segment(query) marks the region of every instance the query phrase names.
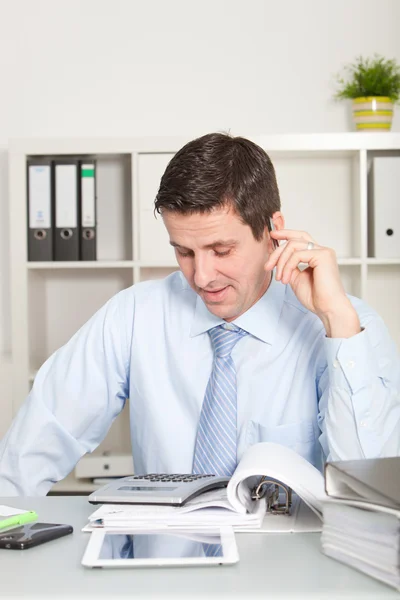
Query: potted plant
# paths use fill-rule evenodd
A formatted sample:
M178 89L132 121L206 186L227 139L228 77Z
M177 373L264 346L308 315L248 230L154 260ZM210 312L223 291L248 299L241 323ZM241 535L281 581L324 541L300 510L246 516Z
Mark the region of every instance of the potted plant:
M400 67L394 59L385 59L377 54L370 58L357 57L355 62L343 67L349 78L338 77L339 88L335 96L338 99L352 99L353 115L356 129L362 131L390 131L395 103L399 103L400 95Z

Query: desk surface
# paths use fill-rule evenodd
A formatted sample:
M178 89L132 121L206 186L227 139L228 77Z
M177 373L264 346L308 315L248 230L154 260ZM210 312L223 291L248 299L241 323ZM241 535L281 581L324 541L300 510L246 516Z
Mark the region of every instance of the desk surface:
M335 598L356 600L400 598L396 591L323 555L320 550L319 534L237 534L240 562L230 566L184 568L102 569L86 569L80 565L89 534L81 531L94 507L88 503L87 497L46 497L42 498L0 498L0 503L21 508L36 510L41 521L57 522L71 524L74 528L74 534L25 551L15 551L0 549L0 584L2 600L18 596L48 598L62 597L67 598L113 598L129 596L137 599L158 598L229 598L314 599Z

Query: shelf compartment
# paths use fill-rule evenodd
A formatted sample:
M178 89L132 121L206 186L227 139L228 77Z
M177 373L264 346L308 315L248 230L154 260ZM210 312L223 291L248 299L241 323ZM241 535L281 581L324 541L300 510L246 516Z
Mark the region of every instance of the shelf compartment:
M81 154L76 154L71 157L83 160L87 158L96 160L96 235L97 257L98 261L120 261L133 259L132 204L132 178L131 155L113 155L101 156L91 155L87 157ZM47 158L56 159L61 157L51 153ZM34 265L36 261L31 261L28 265ZM62 261L54 261L56 265Z
M115 157L102 157L97 159L96 164L97 190L97 238L98 242L97 257L98 261L121 261L133 259L132 203L132 176L131 155Z
M389 330L390 334L395 341L400 351L400 312L399 308L400 304L400 260L399 263L387 264L371 264L368 266L366 287L366 295L365 300L371 307L375 309L385 322Z
M56 270L33 270L28 272L29 342L29 372L31 376L52 353L66 343L83 324L114 295L121 290L133 284L133 271L109 269L95 270L91 271L80 269Z
M321 245L333 248L340 259L361 256L359 214L360 207L358 192L360 167L358 154L350 153L349 155L335 154L291 158L283 154L270 153L274 165L281 199L282 211L285 218L285 228L306 231Z
M137 193L138 197L137 202L137 217L140 223L140 228L138 249L140 261L147 262L158 262L173 261L175 257L174 250L169 243L169 237L162 218L158 213L154 214L154 203L160 183L161 178L169 162L174 155L170 153L159 153L157 154L139 154L137 162Z

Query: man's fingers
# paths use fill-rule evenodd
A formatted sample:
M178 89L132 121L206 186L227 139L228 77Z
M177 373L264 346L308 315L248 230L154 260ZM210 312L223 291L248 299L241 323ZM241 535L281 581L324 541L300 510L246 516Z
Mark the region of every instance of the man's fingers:
M266 268L273 269L276 265L276 279L280 279L284 268L287 262L295 252L305 250L310 242L304 239L292 239L282 246L279 247L279 253L276 251L272 253L266 265ZM313 250L321 248L313 242Z
M281 240L290 240L299 239L309 241L314 241L310 234L304 231L284 229L279 230L274 230L269 233L274 239Z
M320 256L323 250L323 249L314 248L311 250L299 250L294 252L286 262L281 273L281 279L282 283L286 284L290 282L292 275L293 271L298 268L301 263L310 264L317 256L317 252Z

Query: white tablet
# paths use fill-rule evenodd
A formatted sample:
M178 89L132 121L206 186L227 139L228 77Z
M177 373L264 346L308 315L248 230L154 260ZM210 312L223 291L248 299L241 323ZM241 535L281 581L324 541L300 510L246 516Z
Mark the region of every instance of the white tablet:
M81 563L86 567L127 567L217 565L237 563L239 559L236 542L232 527L221 527L204 531L172 530L153 531L136 529L128 529L121 531L100 529L92 532Z

